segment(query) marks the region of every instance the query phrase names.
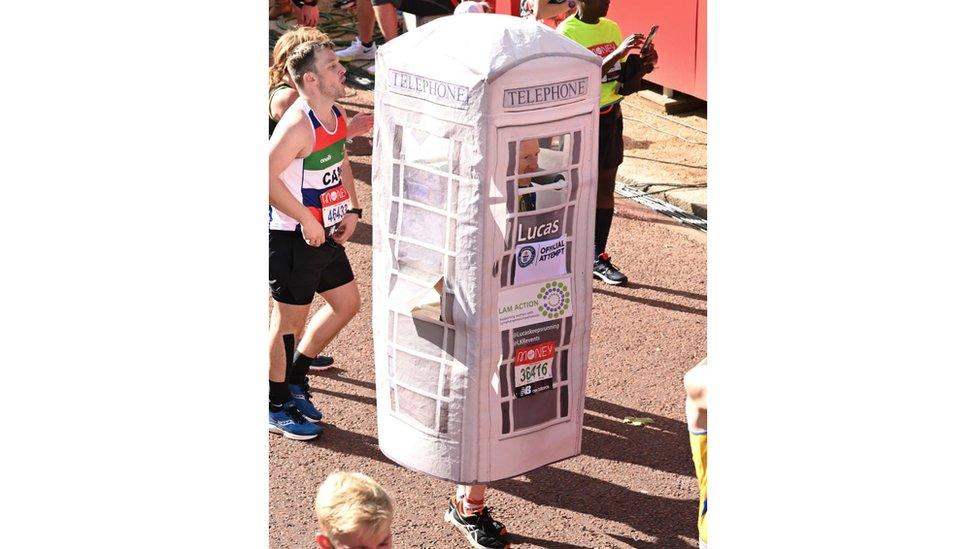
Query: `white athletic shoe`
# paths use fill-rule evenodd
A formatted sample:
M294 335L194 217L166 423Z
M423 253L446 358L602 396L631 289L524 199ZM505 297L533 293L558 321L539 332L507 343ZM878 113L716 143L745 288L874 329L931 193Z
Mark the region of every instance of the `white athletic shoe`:
M338 58L342 61L350 61L360 59L374 59L376 54L377 46L374 41L372 46L368 48L364 47L358 36L357 36L350 46L341 50L335 52Z

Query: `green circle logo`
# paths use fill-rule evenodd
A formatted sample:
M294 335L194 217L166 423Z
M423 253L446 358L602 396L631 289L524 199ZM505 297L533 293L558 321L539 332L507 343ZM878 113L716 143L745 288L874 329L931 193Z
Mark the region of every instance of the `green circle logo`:
M539 301L538 312L547 318L554 319L562 317L570 307L571 301L569 288L564 283L557 281L553 281L547 283L541 287L537 295Z

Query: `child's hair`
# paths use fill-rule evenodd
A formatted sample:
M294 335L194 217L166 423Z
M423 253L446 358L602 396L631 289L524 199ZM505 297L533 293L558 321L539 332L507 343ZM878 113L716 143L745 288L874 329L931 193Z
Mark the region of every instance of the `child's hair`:
M364 474L352 472L336 471L329 475L319 487L315 500L315 509L322 534L331 540L361 528L370 536L375 536L393 520L393 504L391 499L379 484Z
M299 44L311 41L330 41L329 36L316 28L301 26L283 33L275 44L272 54L272 63L269 69L269 91L279 85L284 84L291 84L286 68L286 60Z

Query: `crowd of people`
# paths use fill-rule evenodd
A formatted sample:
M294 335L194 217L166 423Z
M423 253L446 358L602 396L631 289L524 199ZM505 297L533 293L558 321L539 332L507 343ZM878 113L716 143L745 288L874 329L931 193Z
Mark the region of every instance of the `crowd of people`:
M397 10L415 17L418 25L436 17L491 13L494 2L461 0L356 0L347 6L357 14L357 35L349 46L338 51L328 36L315 28L319 20L318 0L273 0L269 17L293 14L299 26L283 34L273 48L269 73L269 282L272 304L269 338L269 431L297 440L310 440L321 434L323 415L311 400L307 372L329 367L333 360L320 354L361 309L360 291L343 245L353 236L362 213L345 147L348 139L369 134L373 123L371 115L360 114L350 118L338 101L345 96L345 61L375 58L377 47L372 34L377 23L385 41L393 40L399 32ZM600 101L598 173L593 278L612 285L627 284L627 277L610 260L607 249L614 208L614 185L617 169L623 160L623 121L620 108L620 79L626 64L629 74L651 72L658 58L652 44L642 49L646 38L639 32L622 38L618 24L606 17L611 0L521 0L521 16L554 26L559 32L602 58ZM315 503L320 529L316 539L321 548L391 547L393 502L383 489L368 477L358 473L335 472L319 488ZM509 546L506 527L493 518L485 504L487 485L457 486L443 518L458 528L473 547L499 549ZM701 494L699 526L702 547L707 540L705 368L700 363L685 378L689 432ZM519 174L537 170L539 142L526 140L519 147ZM329 304L308 318L315 293ZM522 210L533 209L535 204L519 202ZM529 178L519 179L519 186L529 185Z

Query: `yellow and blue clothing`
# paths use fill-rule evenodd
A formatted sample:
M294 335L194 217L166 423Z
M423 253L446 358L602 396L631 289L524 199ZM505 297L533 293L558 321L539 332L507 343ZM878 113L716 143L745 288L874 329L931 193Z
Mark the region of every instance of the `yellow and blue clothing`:
M693 431L689 430L689 435L693 461L698 482L700 497L698 519L698 524L700 547L704 547L708 540L707 529L707 431Z

